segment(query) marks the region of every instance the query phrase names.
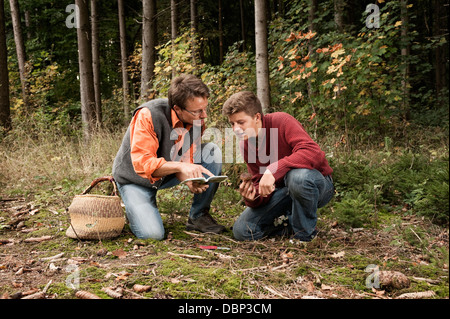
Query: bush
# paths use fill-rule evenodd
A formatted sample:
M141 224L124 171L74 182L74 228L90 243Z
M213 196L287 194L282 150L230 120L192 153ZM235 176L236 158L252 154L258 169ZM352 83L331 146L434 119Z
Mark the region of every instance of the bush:
M413 186L413 189L406 200L412 207L418 215L422 215L430 218L435 222L441 224L449 223L449 174L448 161L447 163L447 167L443 168L437 168L430 170L429 178L424 179L424 181Z
M336 218L338 222L348 228L350 227L357 228L365 226L370 220L370 216L374 211L374 206L370 203L368 199L365 199L363 194L358 192L353 191L348 193L339 201L334 204L334 209Z
M396 148L386 148L382 151L370 150L363 152L346 152L339 154L330 162L334 170L333 176L337 193L335 205L336 215L339 221L351 227L360 227L367 222L371 212L375 214L380 211L402 211L397 207L406 208L407 212L424 216L431 219L436 224L447 224L449 220L449 166L447 154L440 155L434 150L429 151L423 147L420 153L416 153L411 150Z

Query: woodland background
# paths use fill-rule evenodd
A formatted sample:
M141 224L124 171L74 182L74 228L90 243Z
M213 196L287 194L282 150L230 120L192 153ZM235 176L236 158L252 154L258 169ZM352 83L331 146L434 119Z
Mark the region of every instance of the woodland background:
M0 292L11 295L14 291L45 286L46 263L29 263L30 250L49 256L63 251L72 256L91 256L80 263L83 288L100 292L100 287L111 284L103 269L91 264L104 257L94 257L99 244L111 252L124 251L105 258L121 260L112 267L123 269L123 258L139 265L144 255L153 270L127 267L127 275L115 284L129 289L135 282L152 284L155 288L146 297L297 298L303 295L336 298L393 298L405 291L367 290L364 285L366 265L377 264L391 270L405 270L410 278L416 278L409 291L433 291L438 298L448 298L448 239L449 199L448 0L389 1L323 0L264 1L186 0L74 1L79 9L79 28L75 28L75 4L69 1L31 0L0 0L0 204L0 276ZM183 188L161 193L159 200L163 217L170 234L164 245L150 241L136 241L127 228L116 242L78 243L63 236L68 224L66 209L74 195L80 193L95 177L111 174L111 166L134 107L147 100L166 96L171 78L182 73L192 73L201 77L211 90L208 126L223 129L229 125L221 113L222 104L231 94L244 89L258 92L266 112L285 111L296 117L326 153L334 172L336 195L332 202L320 211L319 225L323 230L314 243L302 249L290 240L264 241L253 244L240 244L229 239L186 234L183 229L191 197ZM229 227L242 210L237 191L238 177L244 165L225 164L223 172L231 177L219 190L213 211L218 220ZM231 256L202 254L211 264L195 268L191 262L172 264L167 251L200 256L195 247L201 240L232 246ZM55 280L47 297L74 297L73 292L65 286L61 263L52 274ZM51 236L53 244L22 244L27 237ZM365 9L370 3L379 9L379 25L369 17L375 11ZM28 280L13 274L25 268ZM148 279L156 270L162 279ZM210 288L210 282L220 282L216 288ZM221 273L225 266L233 275ZM26 216L21 225L17 216Z

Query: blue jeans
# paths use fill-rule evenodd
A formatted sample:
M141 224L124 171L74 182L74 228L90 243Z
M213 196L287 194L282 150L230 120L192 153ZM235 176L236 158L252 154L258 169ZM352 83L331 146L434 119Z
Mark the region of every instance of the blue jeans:
M125 207L127 217L131 230L135 236L141 239L150 239L163 240L165 233L163 223L156 202L156 197L158 189L163 189L178 185L180 182L173 174L157 189L150 188L135 184L117 184L118 189ZM194 155L194 163L201 165L210 171L213 175L220 175L222 167L222 156L221 151L218 146L212 143L202 144L201 150ZM210 205L219 185L218 183L211 183L206 191L200 194L194 194L192 205L188 216L193 220L197 219L210 209Z
M284 179L286 186L275 190L267 204L255 208L247 207L236 221L233 227L233 231L234 237L238 240L256 240L267 236L280 235L288 235L293 234L295 238L305 241L309 241L313 239L316 234L317 213L317 209L324 206L330 201L334 194L334 188L331 176L324 177L318 170L302 169L292 169L286 175ZM287 222L287 227L282 226ZM287 217L283 222L283 216Z

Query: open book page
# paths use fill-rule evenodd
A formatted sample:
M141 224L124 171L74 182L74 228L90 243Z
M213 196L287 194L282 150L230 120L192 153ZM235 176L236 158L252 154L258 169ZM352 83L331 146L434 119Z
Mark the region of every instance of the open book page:
M207 178L203 177L186 179L180 183L183 184L190 181L196 182L204 184L205 183L212 183L216 182L217 183L222 181L228 178L227 176L211 176Z

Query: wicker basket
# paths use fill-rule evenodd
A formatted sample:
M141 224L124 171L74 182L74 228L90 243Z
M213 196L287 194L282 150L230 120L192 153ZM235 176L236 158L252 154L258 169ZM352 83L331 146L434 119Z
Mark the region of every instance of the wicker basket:
M98 239L98 240L111 238L119 236L125 224L125 217L121 203L114 180L112 176L106 176L95 179L87 189L80 195L76 195L68 209L70 217L70 225L66 232L67 237L77 239ZM88 194L97 184L104 181L108 181L113 184L114 190L112 196L102 195L94 195Z

